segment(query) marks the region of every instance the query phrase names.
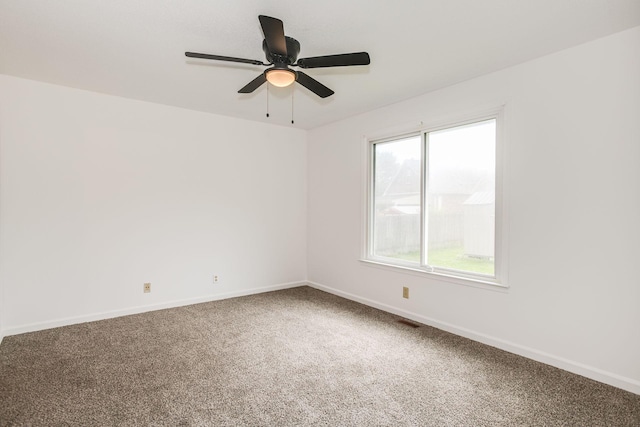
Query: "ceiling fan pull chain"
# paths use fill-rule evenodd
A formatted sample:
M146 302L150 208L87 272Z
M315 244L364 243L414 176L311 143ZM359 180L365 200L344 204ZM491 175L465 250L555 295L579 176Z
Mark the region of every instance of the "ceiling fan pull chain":
M269 115L269 85L267 82L267 89L266 98L267 96L266 103L266 116L268 119Z
M291 93L292 95L291 100L292 98L291 113L291 123L294 124L294 93L295 91L293 87Z

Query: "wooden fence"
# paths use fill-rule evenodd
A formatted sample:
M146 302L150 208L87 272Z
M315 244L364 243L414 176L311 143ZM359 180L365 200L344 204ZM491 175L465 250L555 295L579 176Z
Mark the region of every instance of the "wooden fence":
M375 220L374 245L376 254L386 256L394 256L416 252L420 251L420 216L413 214L396 214L392 215L380 215ZM430 249L438 249L462 246L464 241L464 212L444 214L433 213L429 219L427 232Z

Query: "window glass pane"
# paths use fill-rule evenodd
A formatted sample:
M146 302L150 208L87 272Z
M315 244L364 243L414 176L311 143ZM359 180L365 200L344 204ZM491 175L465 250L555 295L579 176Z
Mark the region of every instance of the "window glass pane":
M373 255L420 263L420 224L421 136L416 136L393 141L374 144L374 202L373 225Z
M427 263L431 266L494 276L495 197L496 120L488 120L481 122L428 133L428 172Z

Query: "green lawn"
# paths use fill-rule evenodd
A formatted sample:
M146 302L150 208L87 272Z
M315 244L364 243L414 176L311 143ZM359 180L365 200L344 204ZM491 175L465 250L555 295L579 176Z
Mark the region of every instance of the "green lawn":
M448 248L435 250L430 251L428 258L428 264L435 267L439 267L482 274L494 275L494 264L493 260L473 258L464 255L464 249L461 247ZM420 253L418 251L397 255L393 257L416 262L420 262Z

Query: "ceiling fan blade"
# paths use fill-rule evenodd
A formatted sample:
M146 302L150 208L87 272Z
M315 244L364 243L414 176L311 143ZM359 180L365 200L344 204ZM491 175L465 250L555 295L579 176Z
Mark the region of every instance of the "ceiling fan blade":
M262 61L231 57L216 55L205 54L199 53L189 52L185 52L186 57L205 59L224 61L244 63L256 65L269 65L262 62Z
M251 93L257 89L260 86L266 82L266 77L264 73L262 73L257 77L245 86L238 91L238 93Z
M287 56L287 50L286 41L284 33L283 22L279 19L263 15L259 15L259 19L262 27L268 49L271 53L282 56Z
M345 66L368 65L370 64L370 58L368 52L360 52L358 53L353 53L332 55L304 58L302 58L297 61L297 66L304 68L310 68L333 67Z
M325 98L334 94L334 91L328 88L319 82L301 71L296 71L296 81L322 98Z

